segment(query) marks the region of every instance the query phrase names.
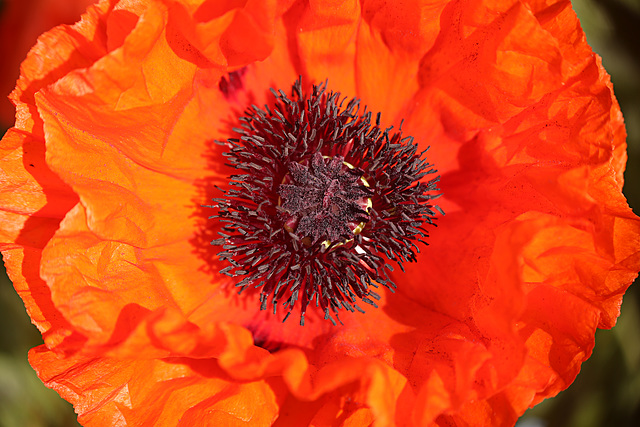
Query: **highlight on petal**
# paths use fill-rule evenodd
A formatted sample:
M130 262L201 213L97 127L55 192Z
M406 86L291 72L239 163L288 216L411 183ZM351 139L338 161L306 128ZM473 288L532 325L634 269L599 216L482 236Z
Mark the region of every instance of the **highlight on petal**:
M10 277L46 343L30 352L30 362L45 383L73 403L83 425L416 425L511 425L528 408L568 387L593 349L595 329L614 326L624 292L640 270L640 224L621 192L626 155L625 131L608 76L587 44L569 1L353 1L112 1L91 6L77 25L57 27L41 36L25 61L13 97L19 117L0 146L0 244ZM253 106L283 116L270 89L287 94L298 77L305 93L322 82L345 98L357 97L383 131L390 125L415 138L418 153L427 149L441 176L439 204L446 212L404 272L391 260L396 293L379 288L380 300L364 313L347 313L335 327L310 303L304 328L272 311L260 311L259 292L237 294L237 280L222 273L230 266L217 258L211 240L225 239L223 224L206 205L229 192L229 175L239 175L224 155L240 137L242 112ZM316 138L302 128L298 134L277 134L282 138Z

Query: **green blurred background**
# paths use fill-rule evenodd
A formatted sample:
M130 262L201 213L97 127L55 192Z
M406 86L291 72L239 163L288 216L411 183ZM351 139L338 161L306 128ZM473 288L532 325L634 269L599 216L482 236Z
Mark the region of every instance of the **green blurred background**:
M581 373L569 389L528 411L518 423L518 427L597 427L608 426L633 427L640 426L640 291L633 285L625 296L621 316L614 330L598 331L593 355L583 366ZM624 115L628 133L629 157L626 175L625 193L635 213L640 213L640 0L574 0L574 7L581 21L590 45L603 59L604 65L612 77L615 91ZM0 427L49 427L78 426L72 407L54 392L44 387L26 361L28 349L43 343L39 333L31 324L20 299L2 269L0 273L0 379Z

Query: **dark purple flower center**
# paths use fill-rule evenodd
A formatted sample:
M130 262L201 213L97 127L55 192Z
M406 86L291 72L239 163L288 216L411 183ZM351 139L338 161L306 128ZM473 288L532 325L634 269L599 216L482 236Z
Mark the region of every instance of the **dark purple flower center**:
M293 162L289 166L289 173L285 178L285 182L279 186L278 191L283 200L282 206L285 228L291 231L308 244L314 244L320 241L337 242L350 239L369 219L367 209L372 193L362 179L363 171L348 166L341 155L326 159L317 151L308 165Z
M425 244L428 233L424 226L432 224L439 208L431 203L437 197L439 177L427 179L435 170L424 157L425 151L419 152L413 139L380 127L380 113L372 124L372 114L366 111L359 115L359 101L341 99L339 93L325 92L325 85L314 86L310 96L303 95L301 81L297 81L289 98L283 91L272 91L275 97L274 107L250 107L240 119L242 128L234 129L240 137L226 140L228 164L236 169L223 196L214 200L218 219L223 225L220 237L211 243L222 247L219 257L230 264L220 272L239 279L236 285L240 292L259 288L262 311L271 305L275 315L279 304L286 311L285 321L294 310L299 310L301 325L309 306L314 305L324 312L325 317L335 323L339 310L365 312L358 304L362 302L374 306L380 297L375 289L381 285L392 291L396 288L388 274L394 269L385 260L395 261L402 269L402 262L415 262L419 243Z

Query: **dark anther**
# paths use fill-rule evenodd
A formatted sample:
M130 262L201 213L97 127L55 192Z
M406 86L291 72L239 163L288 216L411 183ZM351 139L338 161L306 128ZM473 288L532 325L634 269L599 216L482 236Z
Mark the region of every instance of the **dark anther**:
M243 77L246 72L246 67L230 73L226 76L221 77L218 86L220 90L227 99L235 95L235 91L243 89L244 85L243 82Z

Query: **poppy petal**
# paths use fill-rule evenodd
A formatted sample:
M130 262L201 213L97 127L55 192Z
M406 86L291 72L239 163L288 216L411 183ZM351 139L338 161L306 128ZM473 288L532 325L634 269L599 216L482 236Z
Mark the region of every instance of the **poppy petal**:
M79 422L85 425L151 425L162 426L177 425L181 426L202 425L270 425L278 416L278 387L263 381L241 383L229 381L214 359L195 359L183 360L179 358L155 359L135 359L89 358L76 356L62 360L42 346L32 349L29 355L30 361L36 367L41 379L65 398L73 403L79 415Z

